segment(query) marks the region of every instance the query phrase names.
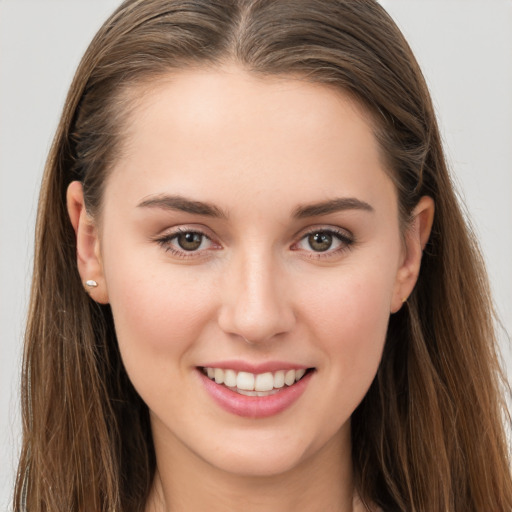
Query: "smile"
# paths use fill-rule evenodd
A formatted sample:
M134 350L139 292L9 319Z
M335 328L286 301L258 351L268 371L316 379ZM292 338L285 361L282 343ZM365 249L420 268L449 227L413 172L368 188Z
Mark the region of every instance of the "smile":
M306 369L297 369L281 370L256 374L243 371L238 371L231 369L213 368L209 367L207 368L202 368L203 373L216 383L223 385L240 394L247 396L268 396L279 392L282 388L291 386L303 378L306 373Z
M267 365L258 372L258 368L250 368L251 365L236 364L243 367L238 370L230 368L230 364L223 363L221 368L217 365L197 367L197 374L202 382L206 392L216 404L229 413L242 417L256 419L270 417L282 413L293 406L305 391L316 372L316 368L291 368L287 365L283 365L286 369L280 369L277 364Z

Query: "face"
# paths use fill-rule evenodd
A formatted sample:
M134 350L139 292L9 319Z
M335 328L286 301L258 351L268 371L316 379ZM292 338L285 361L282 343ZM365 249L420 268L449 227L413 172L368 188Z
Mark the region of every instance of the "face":
M260 79L233 68L215 71L197 70L175 73L143 96L125 128L124 151L107 180L101 216L89 233L95 249L84 255L80 269L83 278L95 277L99 284L92 297L111 304L122 358L134 386L149 407L157 452L165 447L184 457L196 457L219 469L240 474L273 475L289 470L314 457L331 457L350 452L350 417L374 379L382 353L389 316L410 291L407 248L401 240L395 188L385 171L369 118L353 100L330 88L293 79Z

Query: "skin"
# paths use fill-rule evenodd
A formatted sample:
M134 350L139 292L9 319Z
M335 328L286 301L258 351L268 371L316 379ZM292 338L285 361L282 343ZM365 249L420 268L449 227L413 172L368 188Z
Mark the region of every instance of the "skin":
M68 192L68 210L77 235L77 261L82 280L95 279L99 286L89 291L95 301L111 304L123 361L132 382L150 409L158 469L147 511L233 510L298 511L350 511L361 506L354 494L350 453L350 417L372 382L380 362L389 316L400 308L416 283L423 249L429 235L434 209L431 198L421 198L406 233L400 233L396 192L386 172L369 116L350 98L330 88L290 78L257 78L233 66L214 71L198 69L178 72L146 91L125 127L122 153L106 183L101 217L93 220L85 210L80 183L71 183ZM203 389L196 368L209 362L234 359L256 363L279 360L316 369L304 393L289 409L268 418L242 418L220 408ZM223 216L189 213L147 204L167 194L212 204ZM293 216L298 208L338 198L354 198L372 207ZM185 252L172 237L176 228L205 234L198 251ZM344 236L324 252L313 249L307 234L336 230Z

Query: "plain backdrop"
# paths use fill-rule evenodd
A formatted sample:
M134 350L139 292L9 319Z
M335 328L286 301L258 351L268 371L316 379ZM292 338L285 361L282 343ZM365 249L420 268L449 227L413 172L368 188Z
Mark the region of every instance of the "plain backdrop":
M20 416L18 404L19 373L21 365L21 342L27 303L33 252L32 243L38 190L44 163L70 81L80 58L95 32L120 0L0 0L0 511L9 510L20 435ZM407 37L424 71L435 102L452 171L472 222L479 237L487 263L499 315L503 324L501 339L504 363L512 376L511 356L507 332L512 333L512 0L381 0Z

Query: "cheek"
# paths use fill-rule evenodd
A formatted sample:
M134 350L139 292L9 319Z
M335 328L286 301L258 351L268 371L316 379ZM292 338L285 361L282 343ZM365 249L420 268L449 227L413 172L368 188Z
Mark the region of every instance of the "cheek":
M183 267L176 268L164 261L153 261L152 266L146 263L152 259L144 252L128 251L117 250L115 260L110 261L106 250L105 273L118 341L122 357L127 370L135 381L137 372L146 368L163 368L171 362L178 364L197 339L209 313L210 304L209 283L201 282L197 275ZM130 253L129 257L122 256Z
M336 370L330 374L335 378L343 380L342 384L350 386L355 390L359 387L363 394L375 376L380 360L385 341L390 312L390 304L394 283L394 266L391 264L386 268L385 261L383 265L369 265L348 269L342 269L339 274L324 282L322 286L314 288L314 293L310 293L307 307L303 310L312 334L328 357L328 365L336 366Z

